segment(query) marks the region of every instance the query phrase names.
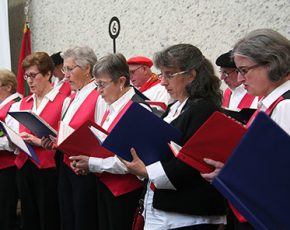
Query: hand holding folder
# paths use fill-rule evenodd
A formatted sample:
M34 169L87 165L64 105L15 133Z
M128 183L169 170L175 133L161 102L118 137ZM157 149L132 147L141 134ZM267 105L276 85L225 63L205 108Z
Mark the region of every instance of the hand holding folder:
M57 139L57 148L66 154L70 156L75 156L82 155L105 158L114 155L110 151L102 147L101 142L96 138L91 129L93 127L107 136L108 132L98 125L91 121L87 121L78 128L79 129L74 130L69 126L62 122L60 124L59 133Z
M139 104L134 102L124 114L102 143L101 145L125 160L132 161L131 150L132 146L136 151L140 159L147 165L148 165L165 158L167 154L170 154L170 150L167 144L170 140L179 141L181 136L181 132Z
M49 137L49 135L56 136L57 134L56 130L51 127L48 123L39 116L33 112L31 111L16 111L14 112L8 112L8 114L15 118L18 122L22 124L28 129L35 135L39 138L41 139L43 137Z
M176 157L192 167L196 169L202 173L209 173L215 169L204 162L204 158L212 159L216 161L225 162L230 154L238 144L240 140L246 131L246 128L239 123L223 114L220 112L214 112L209 118L193 135L182 147L173 142L170 142L169 146Z
M290 229L290 221L289 217L290 209L290 169L289 165L290 159L290 136L271 119L265 113L260 112L254 120L239 144L229 158L219 174L213 181L213 184L231 203L252 225L256 229Z
M31 145L24 141L21 136L14 131L5 124L4 122L0 121L0 128L7 136L8 140L20 149L30 157L36 162L39 163L39 160L36 154Z

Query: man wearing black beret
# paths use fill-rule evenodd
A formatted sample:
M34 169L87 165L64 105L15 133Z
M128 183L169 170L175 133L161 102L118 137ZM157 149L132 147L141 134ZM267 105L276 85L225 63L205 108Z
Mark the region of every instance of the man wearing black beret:
M227 85L228 86L224 92L223 99L223 107L231 109L253 108L257 108L258 98L254 96L247 94L247 91L246 91L241 83L238 79L238 72L236 68L236 66L231 56L231 49L230 51L219 56L216 61L216 65L221 67L220 68L221 80L223 80Z

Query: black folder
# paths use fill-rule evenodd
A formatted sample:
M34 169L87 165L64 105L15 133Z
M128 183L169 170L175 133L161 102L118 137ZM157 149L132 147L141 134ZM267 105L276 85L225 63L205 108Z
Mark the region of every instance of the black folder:
M46 137L47 137L50 135L55 136L56 138L57 133L49 124L40 117L31 111L17 111L13 112L9 112L8 114L15 118L16 120L22 124L27 128L35 135L39 138Z
M247 123L250 119L256 110L257 109L249 108L244 108L240 110L233 110L225 108L223 109L223 113L227 115L244 124L248 124Z

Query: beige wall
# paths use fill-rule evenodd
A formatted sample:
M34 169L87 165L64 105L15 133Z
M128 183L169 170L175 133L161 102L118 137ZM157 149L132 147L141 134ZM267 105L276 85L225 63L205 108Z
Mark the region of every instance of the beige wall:
M219 54L228 51L237 39L256 28L273 28L290 39L290 0L171 0L150 0L144 1L133 0L31 0L31 23L33 51L44 51L51 53L66 49L72 45L89 45L96 51L98 58L113 50L113 43L108 33L108 25L111 17L116 16L121 20L121 31L117 41L117 52L122 52L125 56L140 55L153 56L154 52L173 44L183 42L194 44L200 48L208 58L214 61ZM12 23L14 27L19 27L21 12L21 0L10 0L10 2L18 2L17 9L10 9L10 11L17 19L10 17L10 23L13 19L18 23ZM11 56L15 55L14 50Z

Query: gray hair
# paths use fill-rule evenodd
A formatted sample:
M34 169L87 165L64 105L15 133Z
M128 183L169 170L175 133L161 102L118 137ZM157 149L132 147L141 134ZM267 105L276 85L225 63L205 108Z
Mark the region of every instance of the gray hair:
M11 86L11 90L10 93L15 94L17 90L17 80L15 74L11 71L7 69L1 68L0 69L0 86L4 86L9 85Z
M276 82L281 80L286 77L290 72L290 41L279 33L273 30L269 29L259 29L251 32L244 37L235 44L232 55L241 55L246 57L250 59L257 64L266 65L269 67L268 77L272 82Z
M94 65L97 61L97 57L92 48L91 48L87 46L79 47L81 46L77 46L67 50L63 53L60 55L64 58L63 59L69 58L73 58L75 62L80 68L85 68L87 64L88 65L90 66L90 72L92 75L92 70Z
M102 74L108 74L115 83L121 76L122 76L126 77L125 87L129 85L130 83L130 77L129 68L126 59L121 53L116 53L118 54L109 54L103 57L94 65L93 70L93 76L96 78Z

